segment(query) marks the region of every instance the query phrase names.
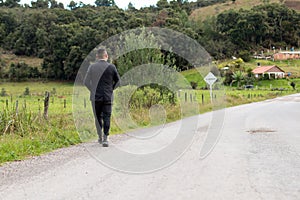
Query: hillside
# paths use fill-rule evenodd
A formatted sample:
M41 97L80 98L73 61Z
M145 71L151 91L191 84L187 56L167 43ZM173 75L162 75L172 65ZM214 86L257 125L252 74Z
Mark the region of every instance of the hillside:
M18 56L12 53L4 52L0 50L0 59L1 63L2 63L6 66L10 66L12 62L13 63L15 64L20 63L24 63L28 65L33 67L37 67L39 68L41 66L43 59L35 57L23 56Z
M231 9L237 10L242 9L250 9L254 6L258 5L263 4L264 0L236 0L235 3L231 3L233 2L231 1L225 3L217 4L210 6L205 7L194 10L190 16L190 18L196 20L200 19L203 20L210 16L216 15L224 11ZM300 0L288 0L290 1L285 1L285 4L289 7L296 10L300 10ZM284 2L281 0L269 0L270 3L279 3Z
M237 71L242 70L246 75L246 71L249 69L255 69L257 66L258 61L262 66L276 65L286 72L290 72L292 76L293 80L298 85L300 85L300 60L277 61L265 60L257 60L253 59L249 62L246 62L241 64L241 68L235 70ZM202 88L206 86L206 84L201 75L197 69L191 69L181 72L181 73L187 80L189 82L193 82L197 83L197 87L198 89ZM288 82L286 81L288 80L285 79L281 80L266 80L258 82L256 80L254 84L257 85L269 86L271 84L275 87L279 87L290 88L289 84L282 84ZM232 65L232 64L234 60L227 60L222 62L221 61L218 65L219 70L220 69L226 66Z
M300 11L300 0L286 0L285 2L285 6L286 5L291 8L296 10Z

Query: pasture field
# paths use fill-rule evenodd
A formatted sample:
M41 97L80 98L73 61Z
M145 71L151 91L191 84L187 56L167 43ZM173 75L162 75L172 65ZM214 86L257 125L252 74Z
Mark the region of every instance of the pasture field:
M5 162L19 160L38 155L54 150L58 148L65 147L83 142L89 141L91 135L95 135L94 121L91 112L91 106L88 99L80 101L80 106L83 112L80 119L83 126L76 128L74 121L72 104L73 94L73 83L65 82L33 82L7 83L0 84L0 153L0 164ZM213 90L213 105L211 101L209 90L183 90L176 94L177 100L176 104L168 104L164 105L166 115L163 121L152 122L149 114L149 108L137 108L133 107L129 111L132 118L136 124L128 127L128 129L121 128L117 125L116 121L112 120L111 134L123 133L125 131L138 128L156 125L161 123L174 121L184 117L210 111L213 109L228 107L272 98L297 92L290 89L281 91L261 88L250 90L237 90L233 88L225 88L225 90ZM43 115L44 109L44 94L46 90L50 92L48 119L45 119ZM187 108L187 111L182 117L181 106L189 106L191 102L200 106L197 111ZM78 131L88 133L87 140L81 134L79 137Z
M196 20L200 20L202 21L206 19L207 17L212 16L217 16L218 14L230 9L237 10L241 9L250 10L252 7L263 4L263 1L261 0L236 0L234 4L232 1L228 1L224 3L215 4L215 5L208 6L194 10L190 16L190 18ZM281 1L279 0L269 0L269 3L281 3Z

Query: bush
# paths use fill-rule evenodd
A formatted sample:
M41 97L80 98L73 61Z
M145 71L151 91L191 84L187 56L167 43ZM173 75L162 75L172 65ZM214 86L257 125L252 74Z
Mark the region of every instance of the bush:
M196 89L198 85L197 82L192 81L190 82L192 89Z
M164 87L159 86L155 85L149 85L138 88L135 87L137 86L126 86L118 88L115 93L115 103L114 108L117 113L120 114L129 109L134 109L149 108L152 106L157 104L168 105L172 104L172 105L176 103L176 95L171 91Z
M56 95L57 91L56 93L56 88L52 88L52 89L51 93L50 91L51 95Z
M5 88L2 88L0 94L1 97L8 96L6 91Z
M23 91L23 95L27 96L30 95L30 89L27 87L26 86L24 93Z
M23 81L28 79L29 78L35 78L40 77L40 73L38 69L36 67L32 67L26 64L26 63L21 62L16 64L12 63L10 66L8 74L10 80L13 81Z
M130 102L130 107L133 108L149 108L154 105L159 104L174 104L175 102L175 95L169 90L165 88L156 86L155 85L153 86L145 86L137 89L133 95L132 96Z
M290 83L290 84L293 89L294 91L295 89L296 84L293 82Z
M249 51L244 50L244 51L239 52L239 57L242 58L244 62L249 62L251 59L251 55Z

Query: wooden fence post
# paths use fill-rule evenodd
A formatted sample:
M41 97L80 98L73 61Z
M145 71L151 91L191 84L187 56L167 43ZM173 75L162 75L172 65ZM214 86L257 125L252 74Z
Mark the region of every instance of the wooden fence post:
M185 102L187 102L187 93L185 91Z
M84 108L86 108L86 99L84 97Z
M16 100L16 116L18 113L18 100Z
M204 94L202 94L202 104L204 104Z
M43 115L46 120L48 119L48 114L49 102L50 94L47 90L45 93L44 106L44 114Z
M66 108L66 99L64 99L64 108Z
M193 102L193 97L191 93L190 96L190 101Z
M40 102L40 98L38 98L38 102L39 108L38 106L39 114L40 116L41 113L41 109Z

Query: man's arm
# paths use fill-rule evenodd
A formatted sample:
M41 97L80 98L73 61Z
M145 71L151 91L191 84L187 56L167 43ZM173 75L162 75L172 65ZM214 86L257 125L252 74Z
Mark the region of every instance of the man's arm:
M114 67L114 74L113 81L114 79L113 89L116 89L119 85L120 87L120 77L115 66Z
M91 70L91 65L88 69L83 82L86 87L91 91L92 88L90 87L92 86L91 81L91 73L92 75Z

